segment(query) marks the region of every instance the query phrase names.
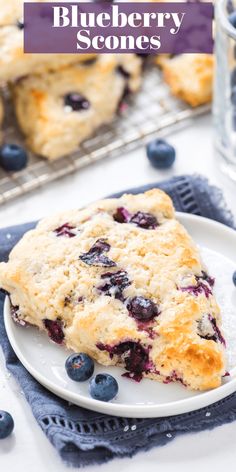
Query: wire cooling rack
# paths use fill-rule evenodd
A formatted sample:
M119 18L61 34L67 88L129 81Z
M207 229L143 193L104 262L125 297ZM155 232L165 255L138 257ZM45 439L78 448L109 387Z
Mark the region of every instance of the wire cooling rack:
M29 192L63 176L74 172L99 160L112 157L136 148L156 134L168 133L171 128L206 112L211 108L207 105L193 109L171 96L168 86L163 83L160 72L155 68L146 71L142 90L132 99L131 103L124 107L120 115L110 125L100 128L94 136L83 143L75 153L55 161L48 161L29 152L29 164L25 170L15 173L7 173L0 169L0 205L14 198ZM16 126L13 111L8 101L6 122L4 126L4 140L8 142L23 143L22 137Z

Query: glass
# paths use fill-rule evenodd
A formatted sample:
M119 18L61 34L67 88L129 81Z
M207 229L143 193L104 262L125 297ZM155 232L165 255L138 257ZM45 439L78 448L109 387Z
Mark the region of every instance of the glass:
M221 170L225 173L232 179L236 181L236 0L216 0L215 29L215 51L216 59L214 89L214 97L213 110L215 137L215 144L220 164ZM228 19L229 15L235 12L235 29Z

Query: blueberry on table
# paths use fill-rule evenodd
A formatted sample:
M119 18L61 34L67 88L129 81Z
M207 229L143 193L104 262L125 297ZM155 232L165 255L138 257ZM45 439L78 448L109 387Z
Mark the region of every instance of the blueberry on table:
M22 147L18 145L14 144L4 144L0 149L0 165L4 170L9 171L19 171L26 167L28 159L28 156L26 150Z
M1 410L0 411L0 439L4 439L8 437L12 432L14 428L14 422L12 416L8 412Z
M231 24L235 29L236 27L236 11L233 11L228 17L228 19Z
M233 274L233 282L236 287L236 270Z
M118 391L118 384L116 380L113 376L110 375L105 373L101 373L92 378L89 385L89 390L91 397L97 400L103 401L107 401L106 402L111 400L117 395Z
M170 168L173 164L175 160L176 156L176 152L173 146L172 146L164 140L162 139L156 139L147 144L147 156L152 166L158 169L166 169Z
M66 361L65 366L68 376L73 380L79 382L83 382L87 380L93 375L94 369L94 361L87 354L83 353L78 353L70 355Z

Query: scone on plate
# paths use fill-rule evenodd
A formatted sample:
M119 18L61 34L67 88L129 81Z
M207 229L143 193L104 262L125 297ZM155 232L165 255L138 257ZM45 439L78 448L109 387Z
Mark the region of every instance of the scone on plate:
M97 202L84 209L71 211L42 220L34 230L28 232L11 252L8 263L0 263L0 286L8 292L11 300L13 319L23 325L31 324L46 332L52 340L77 352L86 352L103 365L119 365L126 369L125 375L138 381L145 377L166 383L179 381L188 388L202 390L218 387L225 372L225 343L221 330L221 320L220 311L213 294L214 282L203 265L197 248L185 229L176 219L171 199L161 190L152 190L140 195L125 195L118 199L108 199Z
M40 72L43 73L49 70L53 70L66 65L80 61L88 60L96 55L92 54L25 54L23 47L24 28L23 11L24 0L8 0L1 5L0 12L0 83L4 83L9 81L13 81L28 74ZM41 2L45 2L47 0L40 0Z
M194 107L210 102L212 98L213 86L214 56L207 54L183 54L167 59L166 57L158 56L156 60L158 65L161 65L164 79L170 87L171 92L177 97L182 99Z
M117 110L122 98L127 91L134 92L138 90L141 80L141 59L134 55L109 55L100 55L91 63L78 64L53 72L43 75L33 75L19 80L13 87L13 96L18 121L21 128L26 137L27 143L32 151L49 159L55 159L77 150L80 143L91 135L101 125L110 122Z

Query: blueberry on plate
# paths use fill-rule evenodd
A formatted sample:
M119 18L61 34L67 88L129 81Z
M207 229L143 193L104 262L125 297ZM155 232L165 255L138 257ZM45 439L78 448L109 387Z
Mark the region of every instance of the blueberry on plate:
M233 274L233 278L232 276L233 279L233 282L236 287L236 270Z
M8 437L12 432L14 428L14 422L12 416L8 412L1 410L0 411L0 439L4 439Z
M173 146L172 146L164 140L162 139L156 139L147 144L147 156L152 166L158 169L166 169L170 168L173 164L175 160L176 156L176 152Z
M87 380L93 375L94 369L94 361L87 354L83 353L76 353L68 357L65 364L66 371L69 377L73 380L79 382L83 382Z
M16 144L4 144L0 149L0 165L4 170L9 171L19 171L26 167L28 159L28 156L26 150L22 147Z
M228 17L228 19L231 24L235 29L236 27L236 11L233 11Z
M100 373L102 374L98 374L90 380L89 386L89 390L91 397L97 400L103 401L107 401L106 402L111 400L117 395L118 391L118 384L116 380L113 376L110 375L105 373Z

